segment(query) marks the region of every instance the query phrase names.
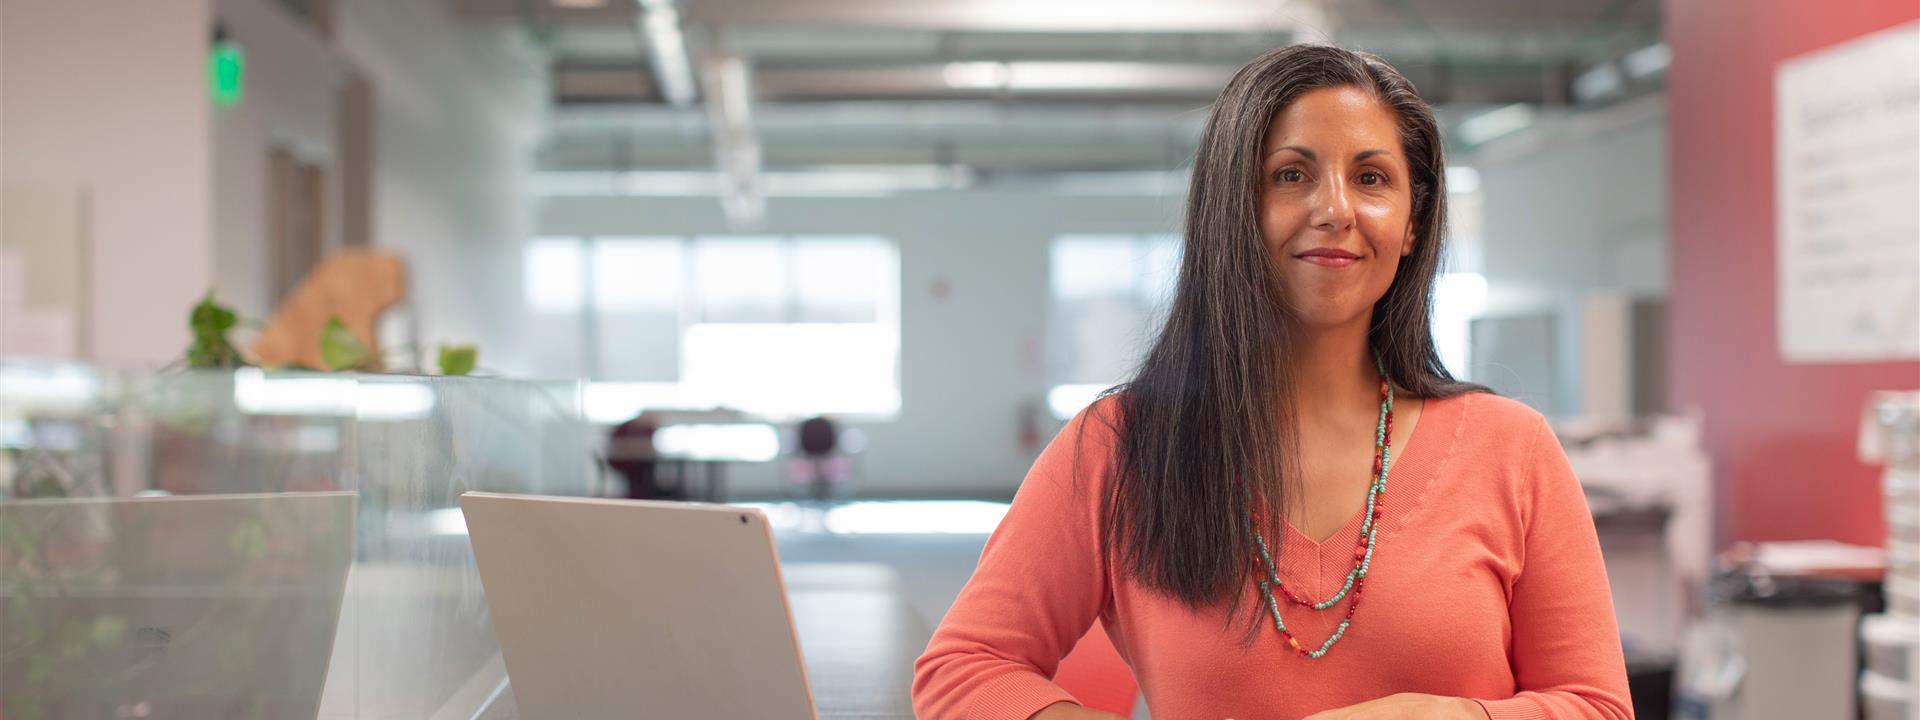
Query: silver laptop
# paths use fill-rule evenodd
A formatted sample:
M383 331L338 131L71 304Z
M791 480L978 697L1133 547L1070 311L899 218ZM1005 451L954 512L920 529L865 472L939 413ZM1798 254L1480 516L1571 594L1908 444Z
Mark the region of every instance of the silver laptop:
M757 510L698 504L472 493L462 494L461 503L514 698L523 718L817 718L767 518Z
M237 717L315 718L325 682L354 546L357 497L352 491L272 494L23 500L0 502L0 716L57 720L111 717L192 718Z

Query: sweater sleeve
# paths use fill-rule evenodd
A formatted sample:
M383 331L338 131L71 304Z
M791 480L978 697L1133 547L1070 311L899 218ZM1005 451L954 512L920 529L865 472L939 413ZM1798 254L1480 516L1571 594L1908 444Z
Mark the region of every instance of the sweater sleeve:
M1531 475L1519 494L1524 526L1521 570L1513 585L1509 605L1512 634L1511 662L1518 692L1511 698L1478 701L1492 720L1587 718L1613 720L1633 717L1623 656L1606 571L1590 509L1565 454L1544 418L1537 418L1526 470Z
M1086 632L1108 601L1110 591L1097 520L1113 433L1101 408L1113 402L1105 399L1070 422L1044 450L1018 490L1009 511L988 540L975 571L916 662L912 693L916 716L926 719L962 718L1024 720L1050 704L1075 698L1051 681L1061 659Z

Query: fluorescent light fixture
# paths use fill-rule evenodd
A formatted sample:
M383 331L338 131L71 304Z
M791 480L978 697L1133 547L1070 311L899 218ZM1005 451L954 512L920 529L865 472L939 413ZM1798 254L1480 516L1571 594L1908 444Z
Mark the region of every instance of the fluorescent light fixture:
M234 401L237 408L246 414L334 417L349 417L370 421L413 420L428 417L436 404L431 390L422 384L402 381L367 382L353 379L302 376L269 378L257 368L242 368L234 372Z
M1447 166L1445 172L1447 191L1451 194L1465 194L1479 191L1481 179L1477 169L1467 166Z
M0 365L0 408L10 412L22 412L53 410L71 410L81 408L99 399L101 382L95 374L76 366L53 365L37 367L26 365Z
M1459 128L1462 139L1470 145L1479 145L1524 129L1532 125L1535 119L1535 111L1531 106L1523 103L1516 103L1481 113L1462 122Z
M1138 71L1151 69L1149 65L1137 63L1092 62L1021 62L1008 65L1007 82L1010 88L1024 90L1048 90L1126 88L1136 85L1137 76L1147 74Z
M1234 70L1230 66L1200 63L1178 63L1021 61L1017 62L956 62L945 65L941 75L948 86L957 89L1023 91L1189 90L1223 86Z
M1625 79L1617 63L1610 61L1598 65L1579 74L1574 80L1572 89L1576 100L1583 103L1596 101L1622 92L1625 88Z
M671 0L635 0L640 15L639 32L647 41L654 77L666 102L675 107L690 107L695 99L695 79L681 28L679 15Z
M414 382L357 382L354 397L354 418L362 420L404 420L421 419L430 415L436 403L433 393L428 387Z
M707 197L719 194L718 176L712 171L662 171L621 172L595 171L548 171L535 173L531 187L536 196L548 197L664 196L673 197Z
M1189 182L1189 174L1184 170L1109 170L1111 171L1045 172L1024 176L998 176L995 184L1004 187L1032 188L1049 194L1080 196L1125 196L1140 195L1155 196L1176 195L1185 191Z
M1581 103L1592 103L1627 93L1630 83L1648 80L1664 73L1671 64L1672 55L1670 47L1664 41L1635 50L1593 66L1574 78L1572 88L1575 101Z
M757 228L764 223L765 205L760 144L753 128L751 108L751 88L746 61L738 56L725 55L708 57L703 65L708 99L706 106L722 204L729 224L735 230Z
M1008 80L1008 65L1002 62L954 62L946 65L943 70L943 78L949 86L958 89L984 90L1005 88Z
M262 371L255 368L235 370L234 401L240 411L250 414L285 415L350 416L354 414L353 398L355 393L355 382L350 379L311 377L298 377L267 379Z
M1110 385L1088 384L1064 384L1055 386L1048 391L1048 405L1055 418L1063 420L1069 419L1091 404Z
M1664 72L1671 64L1672 55L1670 47L1664 41L1631 52L1622 57L1621 62L1629 76L1637 80L1642 80Z
M804 171L762 172L763 187L768 195L786 196L831 197L887 196L897 192L967 188L973 184L974 176L970 168L963 166L931 165L900 165L896 166L824 166Z
M882 197L901 192L962 189L973 186L976 177L969 167L940 165L875 165L871 166L822 166L801 170L763 171L758 174L759 188L764 196L797 197ZM550 171L537 173L533 182L534 194L544 197L711 197L722 194L723 182L718 172L703 170L618 171Z

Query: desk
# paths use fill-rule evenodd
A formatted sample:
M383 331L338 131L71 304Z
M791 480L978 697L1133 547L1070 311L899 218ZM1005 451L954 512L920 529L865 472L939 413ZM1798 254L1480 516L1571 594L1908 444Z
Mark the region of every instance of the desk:
M913 663L931 637L931 629L904 602L891 570L882 566L847 564L795 564L782 568L789 588L789 599L816 705L823 720L911 720L913 713L910 700ZM477 720L518 720L520 716L510 692L501 692L490 706L474 716Z
M674 466L674 478L689 499L710 502L726 502L724 466L730 463L761 463L773 461L779 457L781 444L778 429L770 423L752 421L669 423L655 431L651 438L643 437L613 440L607 447L608 461L651 461L662 465L670 463ZM703 469L701 487L697 490L693 487L690 466Z

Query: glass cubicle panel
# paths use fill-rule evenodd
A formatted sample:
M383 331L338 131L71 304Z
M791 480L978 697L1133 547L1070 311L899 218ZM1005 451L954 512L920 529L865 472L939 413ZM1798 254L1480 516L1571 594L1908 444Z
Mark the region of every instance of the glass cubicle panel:
M123 375L73 365L0 364L0 716L10 718L260 717L387 718L473 717L503 690L505 675L456 499L467 490L570 495L595 494L599 477L577 384L411 376L230 372Z

